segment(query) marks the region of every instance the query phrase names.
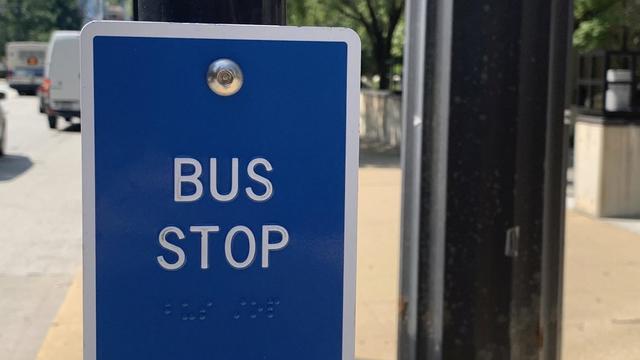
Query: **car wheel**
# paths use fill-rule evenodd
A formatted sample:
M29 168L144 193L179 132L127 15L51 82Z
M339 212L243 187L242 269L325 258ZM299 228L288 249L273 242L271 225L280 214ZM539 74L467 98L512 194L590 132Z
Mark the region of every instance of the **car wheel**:
M56 129L57 127L57 116L50 115L49 117L48 115L48 120L49 128L52 129Z

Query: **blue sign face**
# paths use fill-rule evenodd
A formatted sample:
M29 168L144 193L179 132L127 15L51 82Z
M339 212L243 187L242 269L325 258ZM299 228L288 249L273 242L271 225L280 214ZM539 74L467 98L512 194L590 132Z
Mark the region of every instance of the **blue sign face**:
M346 30L170 24L96 23L82 31L85 266L85 359L204 359L275 360L300 359L336 360L353 358L355 239L355 195L357 152L357 101L359 46L356 38ZM218 96L207 85L207 68L217 59L230 59L239 65L245 79L239 92L231 96Z

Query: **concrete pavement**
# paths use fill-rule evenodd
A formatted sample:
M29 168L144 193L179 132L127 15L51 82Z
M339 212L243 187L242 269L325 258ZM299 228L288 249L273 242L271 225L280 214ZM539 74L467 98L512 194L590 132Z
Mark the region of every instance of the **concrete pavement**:
M567 225L564 300L564 314L563 359L603 360L608 359L640 359L640 282L640 235L606 222L570 211L567 216Z
M36 357L37 360L53 360L57 359L72 360L82 360L82 331L83 327L82 316L82 279L81 272L79 271L71 286L56 316L52 322L46 337Z
M356 358L362 360L395 359L396 344L399 279L400 223L400 180L399 157L391 155L364 151L361 155L361 165L359 173L358 234L356 313Z
M46 118L37 112L37 97L18 97L16 93L8 90L5 82L0 82L0 90L9 93L9 98L1 103L8 119L8 155L0 159L0 268L0 358L4 360L33 360L80 264L80 137L78 132L68 131L51 131L47 129Z

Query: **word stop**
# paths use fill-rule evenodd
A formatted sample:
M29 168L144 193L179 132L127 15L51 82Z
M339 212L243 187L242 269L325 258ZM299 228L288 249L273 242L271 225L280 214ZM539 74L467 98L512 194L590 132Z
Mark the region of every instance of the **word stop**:
M184 248L180 246L181 241L186 239L186 233L191 233L200 236L200 269L209 269L209 240L223 228L217 225L206 226L191 226L184 230L177 226L166 226L158 233L158 241L161 248L166 251L171 252L171 256L162 255L155 257L158 263L164 270L173 271L181 269L187 261L187 255ZM174 173L174 194L173 198L174 202L194 202L202 199L204 190L201 178L203 171L202 163L196 159L182 157L174 159L173 169ZM245 225L230 226L224 237L225 260L232 268L240 270L248 268L255 261L258 244L254 232ZM249 198L258 203L264 203L272 198L274 191L274 186L271 180L257 172L256 168L264 172L271 172L273 168L270 162L263 158L255 158L247 162L246 173L249 178L256 183L258 189L248 186L243 190ZM230 166L231 187L229 191L225 193L220 192L217 185L220 174L227 175L218 169L218 162L215 157L208 160L210 176L209 180L211 197L218 202L229 202L236 199L240 191L238 183L240 164L240 159L232 157ZM286 247L289 242L289 233L283 226L271 224L261 226L260 235L261 267L267 269L270 264L269 258L270 252L280 250ZM241 254L233 254L233 243L243 241L248 245L248 252ZM184 194L181 186L185 183L191 183L195 189L194 193ZM183 172L185 167L191 167L192 171L188 175Z
M231 228L224 237L225 259L232 268L240 270L248 268L254 261L256 257L256 237L249 227L240 225ZM171 271L177 270L183 267L187 260L186 254L183 248L169 241L170 237L183 241L187 236L180 228L173 226L167 226L159 233L159 242L161 247L175 254L176 261L171 262L166 260L165 256L158 256L157 261L163 269ZM284 227L276 225L263 225L261 233L261 268L269 268L270 263L269 258L270 252L280 250L286 247L289 241L289 234ZM220 226L190 226L189 232L200 235L200 269L209 269L209 247L210 235L220 232ZM234 241L246 241L248 245L248 252L242 256L233 254L232 250ZM271 241L271 237L280 239ZM277 234L279 236L271 236Z

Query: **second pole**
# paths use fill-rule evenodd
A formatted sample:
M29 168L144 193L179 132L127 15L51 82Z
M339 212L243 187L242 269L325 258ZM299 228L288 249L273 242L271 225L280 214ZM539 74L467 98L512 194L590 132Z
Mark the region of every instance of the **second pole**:
M286 25L286 0L178 0L137 0L137 7L134 11L137 15L137 20L144 21L152 21L198 23L256 24L271 25Z

